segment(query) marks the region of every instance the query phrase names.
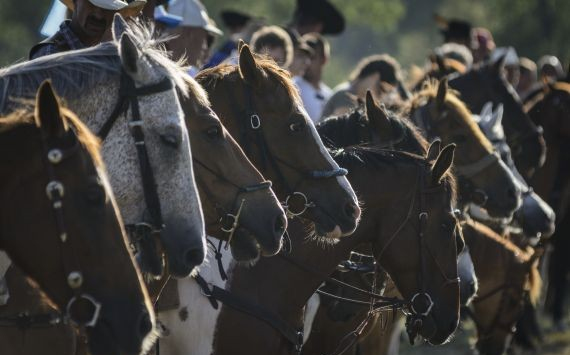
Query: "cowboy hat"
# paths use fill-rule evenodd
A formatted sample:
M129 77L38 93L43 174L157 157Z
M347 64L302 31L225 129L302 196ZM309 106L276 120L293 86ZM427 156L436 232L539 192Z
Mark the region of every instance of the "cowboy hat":
M131 16L136 14L143 9L146 4L147 0L130 0L132 1L124 0L88 0L91 4L100 8L107 10L116 11L120 11L123 15ZM74 0L59 0L64 4L71 10L74 10Z
M344 17L336 7L327 0L297 0L297 5L294 14L294 19L298 19L301 17L308 17L323 23L323 29L321 34L328 34L332 35L339 34L345 30L345 21Z
M173 15L182 19L181 20L178 26L189 27L195 27L202 28L211 34L220 36L224 34L211 20L203 4L198 0L172 0L169 2L167 15ZM160 17L154 20L161 21Z

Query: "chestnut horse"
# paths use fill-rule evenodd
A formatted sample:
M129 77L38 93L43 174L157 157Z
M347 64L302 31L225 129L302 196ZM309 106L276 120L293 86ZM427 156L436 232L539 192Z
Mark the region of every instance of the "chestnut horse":
M302 346L303 310L308 299L335 269L339 262L346 259L351 250L362 244L371 244L377 261L392 275L394 281L413 310L409 309L411 322L416 327L411 332L417 332L434 344L441 344L453 333L458 322L459 304L459 292L457 276L457 253L462 247L462 241L456 232L456 221L451 209L454 185L448 172L452 160L454 147L450 146L443 150L434 164L426 162L425 158L393 151L374 151L348 147L335 158L349 170L351 181L365 200L366 208L359 228L354 234L324 248L319 243L307 242L307 225L294 220L290 224L289 232L290 244L287 253L275 258L263 259L250 269L238 266L233 269L228 292L215 289L214 294L222 293L223 308L217 323L214 354L293 354ZM394 180L399 183L391 189L378 189L377 186L393 186ZM423 236L418 244L418 232ZM424 219L425 211L430 217Z
M515 178L509 169L495 152L492 145L481 131L472 117L471 113L459 98L452 92L448 90L447 80L443 79L440 83L434 82L425 83L424 89L416 94L404 109L404 114L409 114L411 120L430 138L439 137L443 144L457 143L457 156L454 168L459 180L460 202L461 206L465 206L468 202L472 202L486 209L489 214L494 217L509 217L521 206L521 191Z
M40 85L36 99L35 114L15 113L0 120L0 148L5 153L0 160L1 201L5 207L0 209L1 229L0 248L6 252L12 260L47 296L59 313L55 318L47 318L24 312L19 307L14 314L10 303L2 308L0 339L3 354L22 354L21 341L34 336L33 330L28 334L25 329L28 324L32 327L68 322L84 330L89 340L90 351L94 354L138 354L148 347L154 325L154 315L140 274L128 247L124 232L100 155L98 141L74 114L60 106L49 82ZM49 353L50 349L43 349L44 353Z
M237 66L220 66L202 71L197 77L198 82L203 85L209 95L213 108L229 131L237 140L249 158L265 177L272 180L274 189L277 195L286 206L286 210L290 216L301 216L314 222L316 232L320 235L333 239L349 235L356 229L360 213L356 197L345 176L346 171L338 167L324 147L311 121L303 108L299 94L288 72L279 68L274 62L253 54L246 44L240 50L239 62Z

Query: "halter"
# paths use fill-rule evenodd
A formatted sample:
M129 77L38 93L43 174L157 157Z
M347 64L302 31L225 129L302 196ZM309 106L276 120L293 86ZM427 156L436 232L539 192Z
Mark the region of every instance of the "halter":
M231 208L234 209L241 195L258 191L270 189L272 185L271 181L266 180L256 184L240 186L208 166L197 158L193 158L194 163L195 163L206 170L217 178L234 187L237 189L234 200ZM226 244L226 251L236 230L238 229L242 209L247 199L243 198L237 208L237 212L226 212L221 206L217 205L216 210L219 216L220 227L221 231L228 234L228 238ZM202 187L208 198L213 201L213 197L214 195L204 182L202 183Z
M246 107L242 110L236 109L236 117L246 117L241 122L241 141L243 149L250 158L252 154L251 143L254 142L261 156L261 167L265 170L271 168L275 171L279 183L285 190L287 194L286 199L282 203L284 210L289 218L297 217L303 214L310 208L318 207L314 202L310 201L308 197L302 192L296 190L304 180L320 180L348 175L348 170L339 167L334 169L326 170L302 170L274 154L271 150L263 133L263 122L254 106L252 89L248 84L244 84L245 98ZM291 185L283 173L282 166L294 171L300 176L298 180L295 184ZM228 97L231 102L232 107L239 107L233 98L235 93L230 92L228 87ZM303 206L297 210L292 206Z
M119 117L124 114L126 116L130 107L132 111L132 119L128 124L137 152L145 202L149 216L149 220L138 223L125 226L134 243L139 244L149 240L151 235L159 233L164 227L159 196L156 183L150 162L146 146L144 133L142 128L143 124L140 111L138 98L142 96L147 96L168 91L174 89L174 84L169 78L165 78L157 83L141 87L136 87L133 79L123 70L121 76L121 80L118 94L119 98L111 114L100 129L97 135L104 141Z

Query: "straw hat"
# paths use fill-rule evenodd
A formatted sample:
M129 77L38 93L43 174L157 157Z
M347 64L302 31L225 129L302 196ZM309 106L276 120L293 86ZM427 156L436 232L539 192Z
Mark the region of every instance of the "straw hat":
M119 11L122 15L127 16L134 16L138 14L143 8L147 2L146 0L134 0L130 1L124 0L87 0L93 5L103 9L114 11ZM73 0L59 0L64 4L71 10L74 11L74 5Z

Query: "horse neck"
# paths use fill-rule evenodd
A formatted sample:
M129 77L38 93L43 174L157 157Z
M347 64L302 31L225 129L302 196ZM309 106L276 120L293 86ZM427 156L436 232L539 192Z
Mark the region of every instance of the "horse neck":
M508 252L505 246L501 244L490 236L491 230L487 229L477 222L467 221L464 225L462 230L465 241L468 246L475 270L477 275L486 275L496 273L501 275L501 271L506 272L504 269L505 263L504 259Z

